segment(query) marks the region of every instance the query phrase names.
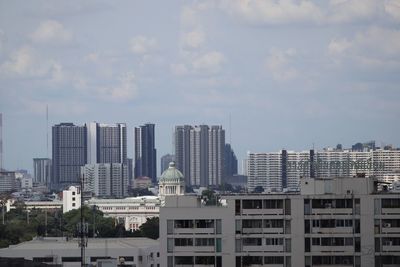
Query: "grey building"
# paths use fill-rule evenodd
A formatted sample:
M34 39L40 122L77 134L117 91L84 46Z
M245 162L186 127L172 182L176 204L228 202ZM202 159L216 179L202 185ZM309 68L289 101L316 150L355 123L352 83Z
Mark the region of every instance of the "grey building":
M85 263L91 266L125 266L148 267L160 267L159 246L158 241L146 238L89 238L87 244L85 256ZM68 239L61 237L47 237L45 238L39 238L11 246L7 248L0 249L0 257L13 259L22 258L36 262L40 262L54 266L81 266L81 251L78 245L78 239Z
M134 128L134 140L135 162L135 166L134 170L135 174L135 179L136 177L145 176L151 178L154 184L157 180L157 170L156 166L157 164L157 160L155 144L155 125L148 122L147 124Z
M169 154L165 154L167 155L162 156L160 162L160 166L161 174L167 169L169 168L169 163L175 161L175 159L174 155Z
M19 186L16 180L16 177L15 172L12 172L0 171L0 192L11 192L17 190Z
M220 196L217 205L208 205L198 196L166 196L165 206L160 208L160 242L161 266L239 266L316 267L334 266L347 267L381 266L388 267L400 266L400 198L398 193L377 192L377 181L373 179L357 178L345 178L325 179L301 178L300 192L288 194L275 193L267 194L247 194Z
M92 122L87 125L87 147L88 163L127 163L127 138L126 123L106 124Z
M187 125L181 126L176 126L174 136L175 156L176 168L181 171L185 178L186 185L191 185L190 180L190 132L193 126Z
M185 177L187 185L194 186L203 186L203 187L220 185L222 183L223 175L225 132L222 128L222 126L210 126L206 125L192 126L184 125L184 126L175 126L175 158L178 169L182 172Z
M80 167L87 163L87 130L86 126L78 126L71 123L61 123L52 127L52 158L53 170L51 186L53 188L59 189L75 183L79 183L80 175Z
M233 175L238 174L238 161L236 156L230 144L225 144L224 155L224 178L227 179L231 177L233 177Z
M34 173L33 182L45 185L50 185L51 181L52 166L52 162L51 159L47 158L34 158L33 161L33 169Z
M128 195L128 169L126 164L116 163L97 163L93 164L87 164L81 167L81 174L84 181L84 188L85 192L91 192L94 196L103 197L112 197L121 198Z
M0 171L2 171L3 167L3 143L2 130L3 126L2 113L0 113Z

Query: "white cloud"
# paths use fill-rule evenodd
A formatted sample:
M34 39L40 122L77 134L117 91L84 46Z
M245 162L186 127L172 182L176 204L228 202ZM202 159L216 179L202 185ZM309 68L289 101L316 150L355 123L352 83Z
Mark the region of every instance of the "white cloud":
M224 55L221 53L216 51L212 51L204 54L197 57L193 60L192 64L194 71L201 73L217 73L221 70L222 64L225 60Z
M52 20L49 20L42 22L39 26L30 36L33 41L39 43L64 43L68 42L72 40L72 34L70 31L66 30L64 26L60 23L58 21Z
M198 48L202 46L204 44L205 40L205 35L203 31L199 29L198 30L194 30L184 34L183 41L185 47L194 48Z
M340 54L344 52L351 47L352 43L345 39L333 39L329 44L328 48L329 52L331 55Z
M267 70L269 71L274 79L278 81L286 81L291 80L297 77L298 73L296 69L290 66L292 59L296 54L296 50L292 49L282 50L275 48L271 49L268 57L266 63Z
M98 61L99 59L99 54L94 52L92 53L90 53L85 56L84 59L85 62L92 62L94 63Z
M185 64L181 63L176 63L178 64L172 64L171 63L170 68L173 74L178 75L184 75L188 73L188 70Z
M237 15L251 22L257 22L275 24L302 21L319 21L322 16L321 10L311 1L301 1L283 0L275 1L253 0L221 0L221 8L228 11L232 14Z
M364 32L357 33L352 39L348 39L332 40L328 46L328 50L332 57L337 62L354 62L362 66L373 67L381 67L400 66L400 30L377 27L370 27Z
M253 23L278 24L284 24L300 22L306 22L319 24L332 23L347 23L362 20L373 20L379 17L384 19L389 15L397 19L400 19L399 4L397 0L330 0L327 4L327 1L293 0L277 0L273 1L259 0L220 0L220 7L221 9L246 20Z
M393 17L395 19L399 21L400 21L400 2L397 0L385 0L385 9L386 13Z
M135 37L130 40L130 48L133 53L138 54L146 54L152 51L157 48L157 43L156 39L140 35Z
M100 97L106 100L111 100L119 102L124 102L133 99L137 94L138 90L136 82L136 78L134 74L132 72L129 72L122 74L118 80L119 84L115 86L105 87L101 87L97 89L97 90L100 95Z

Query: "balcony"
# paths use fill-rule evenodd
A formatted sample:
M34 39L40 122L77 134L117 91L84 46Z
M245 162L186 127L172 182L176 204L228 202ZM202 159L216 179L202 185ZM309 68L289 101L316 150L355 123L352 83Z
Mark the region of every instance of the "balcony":
M328 214L332 214L336 215L341 214L351 214L353 213L353 209L351 208L321 208L323 209L317 208L313 208L312 210L312 214L321 215Z
M312 252L347 252L351 253L354 252L354 246L350 245L352 246L312 246L311 251ZM336 265L334 266L336 267Z
M312 233L317 234L352 234L353 232L353 227L332 227L330 228L312 228Z
M263 228L243 228L242 231L243 234L259 234L263 233Z
M278 215L284 215L283 209L243 209L242 211L242 215Z
M260 252L264 250L264 246L247 246L243 245L242 251L245 252Z
M400 246L388 245L383 245L382 248L382 252L400 252Z
M383 214L400 214L400 208L383 208L381 209L382 213Z
M174 231L175 234L214 234L214 228L175 228Z
M383 232L381 233L400 233L400 227L383 227L381 231Z

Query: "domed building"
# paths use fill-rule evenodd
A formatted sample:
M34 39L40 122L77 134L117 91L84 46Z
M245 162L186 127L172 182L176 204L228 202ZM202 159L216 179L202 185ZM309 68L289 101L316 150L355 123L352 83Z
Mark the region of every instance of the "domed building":
M183 175L175 166L175 162L170 162L169 164L169 168L165 170L162 174L160 179L159 180L159 196L162 197L170 195L184 195L185 193L185 181Z

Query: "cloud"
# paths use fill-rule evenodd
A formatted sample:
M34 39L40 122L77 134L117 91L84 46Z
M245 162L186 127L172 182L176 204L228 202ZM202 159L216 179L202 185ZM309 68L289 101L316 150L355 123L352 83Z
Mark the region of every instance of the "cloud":
M339 0L321 1L299 0L277 0L273 1L257 0L221 0L219 6L222 10L239 17L251 23L274 24L305 23L326 24L347 23L363 20L373 20L379 17L385 19L388 15L397 19L400 17L399 12L400 7L396 0Z
M398 21L400 21L400 2L397 0L385 0L385 9L386 13L390 15L393 18Z
M115 86L103 87L98 88L97 90L100 95L100 97L106 100L112 100L118 102L125 102L132 99L137 95L138 91L135 75L131 72L128 72L121 75L118 80L119 84Z
M154 50L157 46L157 42L156 39L140 35L135 37L130 40L130 49L133 53L138 54L147 54Z
M203 31L201 30L194 30L184 34L183 41L184 46L190 48L198 48L202 46L204 44L205 40L205 35Z
M275 24L303 21L319 21L322 16L321 10L312 1L301 1L283 0L275 1L253 0L222 0L220 7L230 13L241 17L250 22L256 23L258 22L262 23Z
M223 54L219 52L215 51L212 51L199 56L199 57L195 58L192 64L194 71L202 73L202 72L211 73L217 73L221 70L222 64L225 60L225 58Z
M170 68L173 74L178 75L184 75L188 73L188 69L185 64L181 63L176 63L178 64L172 64L171 63Z
M50 75L52 79L59 80L62 70L61 65L53 60L41 58L35 50L29 46L23 46L17 50L10 56L9 60L5 61L0 67L0 74L13 77L13 76L24 77L45 77Z
M53 20L46 20L48 21L43 21L39 26L30 36L33 41L37 43L66 43L72 40L72 34L70 31L66 30L62 24L57 21Z
M92 53L90 53L85 56L84 59L85 62L94 62L92 63L98 62L99 58L99 54L94 52Z
M354 62L361 66L374 67L383 67L400 66L400 30L377 27L370 27L364 32L360 32L350 39L335 39L330 42L328 46L328 51L332 57L336 62L348 62L346 61Z
M297 77L298 73L296 69L290 66L292 59L296 54L296 50L294 49L281 50L281 49L274 48L271 49L268 57L266 63L267 70L269 71L274 79L278 81L286 81L291 80Z
M42 100L38 100L32 99L24 98L19 101L24 108L22 110L27 113L34 113L32 114L42 115L46 114L46 104L53 115L81 115L87 112L87 108L85 104L79 103L75 101L66 99L58 100L53 99L44 101Z

